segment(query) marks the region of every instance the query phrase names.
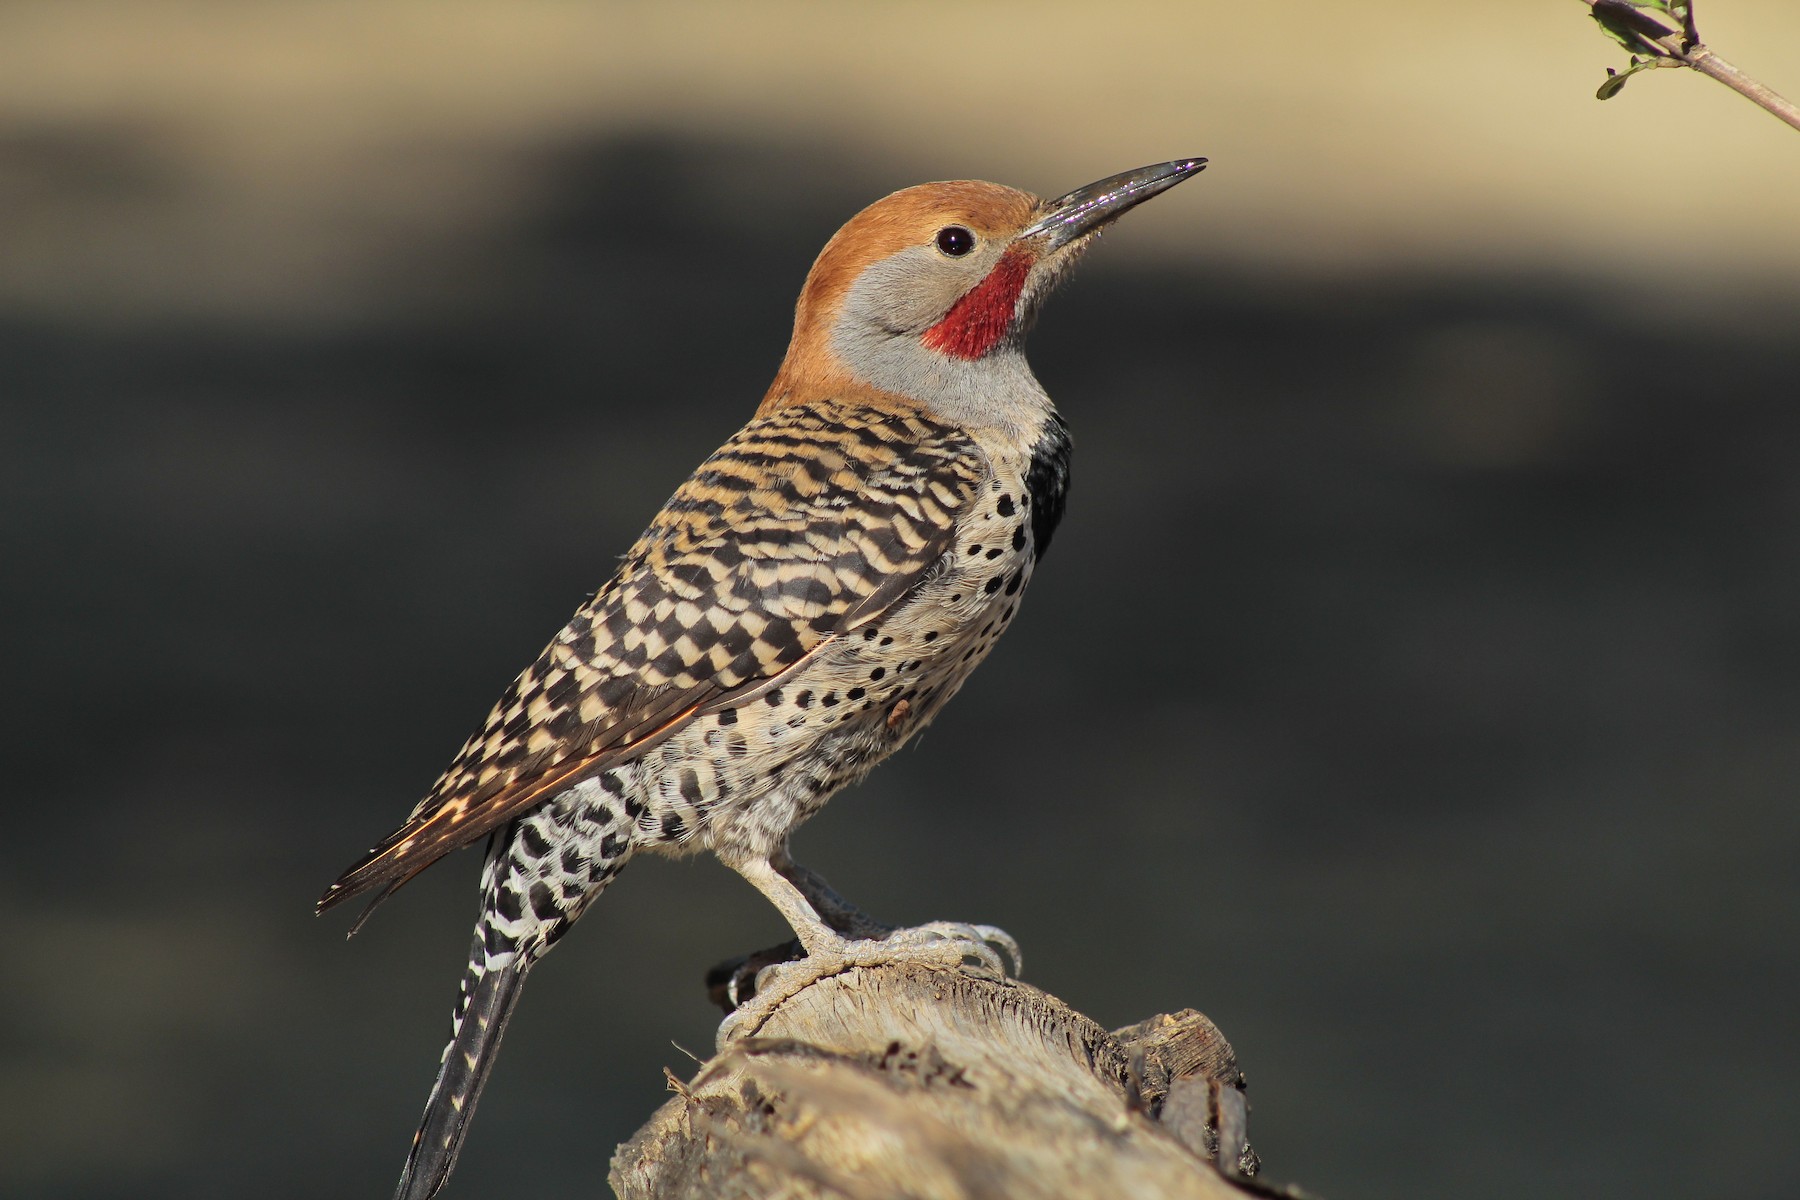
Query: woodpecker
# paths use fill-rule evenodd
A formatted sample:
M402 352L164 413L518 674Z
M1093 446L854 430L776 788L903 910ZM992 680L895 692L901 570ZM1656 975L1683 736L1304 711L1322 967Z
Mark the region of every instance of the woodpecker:
M788 836L841 788L858 780L932 720L1005 631L1063 513L1071 442L1064 423L1024 359L1023 339L1043 301L1108 222L1203 169L1206 159L1192 157L1121 173L1049 201L979 180L930 183L895 192L858 213L824 246L801 289L790 346L755 416L679 486L611 578L516 679L406 822L330 885L317 910L374 891L369 911L440 856L487 838L479 915L440 1071L396 1191L397 1200L426 1200L445 1184L526 975L636 854L711 851L763 893L790 924L806 953L730 1019L741 1028L751 1011L844 964L969 955L998 966L994 945L1019 954L1002 930L944 922L898 931L863 915L788 855Z

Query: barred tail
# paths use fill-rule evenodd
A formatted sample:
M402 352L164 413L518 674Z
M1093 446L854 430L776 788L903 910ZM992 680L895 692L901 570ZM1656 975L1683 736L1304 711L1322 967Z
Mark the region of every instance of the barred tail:
M394 1200L428 1200L440 1190L450 1174L527 972L559 939L620 870L631 853L629 833L633 819L622 806L594 800L599 784L582 785L521 819L491 841L483 871L481 909L448 1046Z
M453 1168L480 1093L497 1055L504 1029L521 992L527 965L510 956L502 962L490 964L475 978L481 959L479 949L466 986L459 1016L395 1194L395 1200L428 1200L442 1188Z

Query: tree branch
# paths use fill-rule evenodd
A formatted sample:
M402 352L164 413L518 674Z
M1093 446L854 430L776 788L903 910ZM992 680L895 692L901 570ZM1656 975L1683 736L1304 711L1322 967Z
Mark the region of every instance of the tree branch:
M793 1200L871 1200L900 1196L929 1200L1028 1195L1049 1200L1239 1200L1246 1195L1282 1195L1253 1180L1259 1164L1244 1138L1243 1078L1229 1044L1207 1018L1191 1010L1110 1032L1036 988L983 971L903 962L848 970L815 982L778 1005L752 1036L737 1040L684 1084L670 1078L675 1095L614 1156L610 1180L621 1200L739 1200L776 1195Z
M1623 73L1609 72L1611 77L1598 93L1602 99L1615 95L1629 74L1649 66L1686 66L1726 85L1796 129L1800 129L1800 107L1746 74L1706 46L1699 38L1691 0L1685 3L1673 0L1674 13L1655 6L1641 7L1623 0L1582 0L1605 32L1633 54L1633 66ZM1640 51L1649 57L1641 64L1635 56Z

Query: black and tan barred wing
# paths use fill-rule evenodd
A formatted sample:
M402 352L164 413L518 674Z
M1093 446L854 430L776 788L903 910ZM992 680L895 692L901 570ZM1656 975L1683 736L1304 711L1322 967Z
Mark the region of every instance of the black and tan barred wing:
M758 418L707 460L670 500L606 587L578 611L535 664L521 674L406 823L327 890L319 910L377 886L389 893L443 854L468 844L574 782L648 749L703 713L728 706L755 689L774 685L830 639L884 613L904 598L951 547L956 519L977 496L988 463L968 435L913 414L836 403L792 406Z

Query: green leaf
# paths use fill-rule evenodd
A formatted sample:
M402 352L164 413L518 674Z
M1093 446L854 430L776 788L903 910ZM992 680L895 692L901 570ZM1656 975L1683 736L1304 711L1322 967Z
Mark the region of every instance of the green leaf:
M1592 9L1590 15L1606 36L1628 51L1637 49L1637 41L1633 36L1600 9Z
M1644 15L1644 10L1653 10L1666 16L1678 26L1682 24L1687 5L1679 0L1649 0L1641 4L1633 0L1598 0L1590 10L1590 15L1607 36L1629 51L1642 50L1646 39L1651 42L1669 33L1660 23Z
M1616 96L1623 87L1627 79L1641 71L1652 69L1665 65L1665 60L1650 58L1641 59L1634 55L1630 60L1631 65L1622 72L1607 67L1608 78L1595 93L1598 100L1606 100Z

